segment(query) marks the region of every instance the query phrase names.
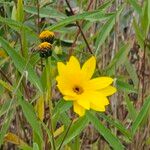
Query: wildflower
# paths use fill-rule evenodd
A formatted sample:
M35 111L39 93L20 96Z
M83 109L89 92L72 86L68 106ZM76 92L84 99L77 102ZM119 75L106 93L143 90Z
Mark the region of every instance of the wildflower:
M54 33L48 30L44 30L46 31L41 32L39 36L39 38L40 38L42 42L48 42L52 44L53 44L54 38Z
M64 100L69 101L73 101L73 106L74 112L75 112L80 115L78 116L82 116L84 115L86 110L92 109L97 111L101 111L101 112L105 111L105 106L109 104L107 97L115 93L116 92L116 88L112 86L111 85L113 81L113 79L109 77L99 77L92 79L91 78L94 72L96 64L96 60L93 56L89 59L83 64L82 69L81 67L78 60L73 56L72 55L70 59L65 66L62 62L58 62L57 67L58 65L58 72L59 74L56 79L58 84L57 83L58 88L60 91L64 96Z
M38 47L38 49L40 53L40 57L42 57L46 58L52 55L52 45L51 44L47 42L45 42L41 43Z

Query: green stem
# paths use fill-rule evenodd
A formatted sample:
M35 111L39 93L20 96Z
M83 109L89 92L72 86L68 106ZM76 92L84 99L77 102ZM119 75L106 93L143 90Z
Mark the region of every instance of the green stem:
M52 136L52 144L53 150L56 150L55 141L54 136L54 132L52 118L52 112L53 106L52 105L52 101L51 97L52 97L51 91L52 87L51 72L51 58L49 57L50 58L46 58L46 71L47 85L47 91L46 102L48 102L49 108L49 116L50 114L49 118L50 128Z

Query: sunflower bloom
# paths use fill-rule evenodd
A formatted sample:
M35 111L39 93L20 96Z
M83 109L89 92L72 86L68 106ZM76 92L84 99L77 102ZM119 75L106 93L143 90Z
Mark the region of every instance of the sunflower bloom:
M86 110L92 109L98 111L104 112L105 110L105 106L109 104L107 97L115 93L116 92L116 88L110 85L113 83L113 79L109 77L99 77L92 79L91 79L95 69L96 65L96 60L94 56L93 56L84 63L82 67L80 65L79 61L73 56L72 55L69 61L68 61L66 65L61 62L57 63L58 70L58 74L59 74L56 79L57 81L57 86L61 93L62 93L64 100L69 101L73 101L73 106L74 112L76 112L79 116L83 116L84 115Z

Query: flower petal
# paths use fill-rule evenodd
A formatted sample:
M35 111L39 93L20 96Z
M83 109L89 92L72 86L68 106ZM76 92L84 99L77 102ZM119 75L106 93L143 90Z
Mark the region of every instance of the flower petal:
M79 116L83 116L85 113L85 109L82 107L75 101L74 103L73 101L73 106L74 112L78 114Z
M105 106L109 104L109 102L107 98L108 97L106 97L103 95L97 92L96 91L95 96L97 96L97 99L93 98L94 99L91 99L90 103L90 107L95 110L98 111L105 111Z
M101 107L99 107L93 104L90 105L91 109L92 109L96 111L104 112L105 110L105 106Z
M117 91L115 87L111 86L109 86L105 88L100 90L101 93L106 96L109 96L113 94Z
M85 62L82 67L82 70L85 74L87 79L89 80L92 76L94 73L95 68L96 64L96 60L94 56L93 56Z
M77 58L73 56L72 55L67 63L68 70L69 69L70 69L76 72L80 70L80 64Z
M99 78L90 79L92 80L88 81L86 86L84 87L88 90L99 90L105 88L110 85L113 81L113 79L109 77L97 77Z
M95 105L101 107L99 106L104 106L109 104L109 102L106 96L101 93L102 92L96 91L90 91L92 92L88 92L87 96L87 100L90 102L91 105L91 103Z
M66 71L66 65L61 62L58 62L57 65L59 75L63 75Z
M95 110L102 111L106 108L104 107L109 104L109 102L106 96L101 93L98 91L86 91L78 97L77 102L77 103L86 109L90 109L91 108ZM90 103L90 107L89 105Z
M74 95L74 97L72 96L64 96L63 99L67 101L75 101L76 99Z
M58 82L57 86L62 94L64 95L68 95L69 93L73 94L72 87L71 89L72 85L72 84L68 82L70 81L67 81L65 77L63 79L61 76L57 76L56 79L57 83Z
M87 96L79 96L78 101L77 99L77 103L83 107L84 108L89 110L90 108L90 103L86 97Z

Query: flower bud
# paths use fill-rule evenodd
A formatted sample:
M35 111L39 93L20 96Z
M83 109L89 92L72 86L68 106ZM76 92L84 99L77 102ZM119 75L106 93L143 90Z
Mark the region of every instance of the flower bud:
M47 42L53 44L54 40L54 32L48 31L50 30L46 30L42 32L41 32L39 36L40 40L43 42Z
M38 50L40 54L40 57L45 58L46 58L52 55L52 44L51 44L47 42L44 42L42 43L38 46Z

